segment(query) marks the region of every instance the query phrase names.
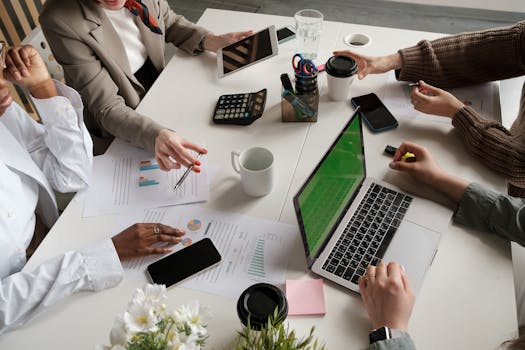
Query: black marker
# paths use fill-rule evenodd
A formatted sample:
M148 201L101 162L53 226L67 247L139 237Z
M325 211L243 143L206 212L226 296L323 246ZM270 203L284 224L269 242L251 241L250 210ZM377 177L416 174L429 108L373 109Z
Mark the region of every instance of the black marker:
M294 89L288 74L287 73L283 73L280 77L284 89L290 91L291 93L295 93L294 90Z

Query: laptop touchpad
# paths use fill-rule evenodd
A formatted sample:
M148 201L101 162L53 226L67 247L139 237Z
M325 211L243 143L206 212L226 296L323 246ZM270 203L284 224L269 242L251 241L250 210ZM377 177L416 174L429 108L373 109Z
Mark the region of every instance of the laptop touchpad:
M426 271L431 264L439 244L440 234L436 232L406 220L403 220L389 246L384 256L383 261L387 263L393 261L397 262L403 265L414 292L417 295L422 284Z

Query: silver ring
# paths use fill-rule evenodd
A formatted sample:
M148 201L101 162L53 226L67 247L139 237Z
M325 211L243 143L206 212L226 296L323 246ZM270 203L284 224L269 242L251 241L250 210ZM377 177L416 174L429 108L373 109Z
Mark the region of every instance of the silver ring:
M159 226L155 226L153 229L154 234L158 236L159 236L161 231L160 232L160 228Z

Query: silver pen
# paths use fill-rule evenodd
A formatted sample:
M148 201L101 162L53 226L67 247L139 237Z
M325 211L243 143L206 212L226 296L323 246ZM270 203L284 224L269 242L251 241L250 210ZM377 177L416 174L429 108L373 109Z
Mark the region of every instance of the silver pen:
M195 164L193 164L189 167L188 167L180 179L178 180L173 189L173 191L177 190L181 185L195 166ZM199 153L196 157L197 161L202 155L202 153Z

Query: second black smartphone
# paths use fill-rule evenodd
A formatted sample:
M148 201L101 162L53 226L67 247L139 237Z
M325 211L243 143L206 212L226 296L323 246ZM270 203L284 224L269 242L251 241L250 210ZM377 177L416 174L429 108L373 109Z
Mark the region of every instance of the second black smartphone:
M375 132L384 131L398 127L398 122L392 114L377 96L376 94L372 93L369 94L351 98L351 102L354 108L359 106L362 118L371 130Z
M221 260L221 256L212 242L209 238L205 238L188 246L151 264L147 268L147 272L153 282L159 284L164 284L168 287L185 279L199 272L218 264Z
M291 28L287 27L283 27L276 31L278 42L279 44L283 43L289 40L294 38L296 34L295 33Z

